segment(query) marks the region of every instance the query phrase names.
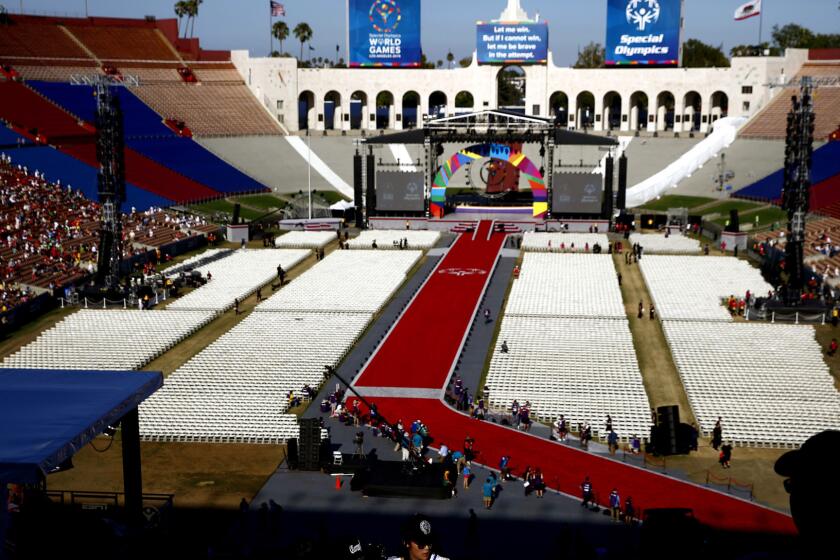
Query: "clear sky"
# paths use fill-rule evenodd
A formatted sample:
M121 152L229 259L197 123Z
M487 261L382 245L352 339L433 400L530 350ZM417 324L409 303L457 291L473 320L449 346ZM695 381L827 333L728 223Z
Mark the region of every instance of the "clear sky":
M253 56L264 56L269 51L269 0L204 0L195 27L195 34L201 37L203 47L213 49L249 49ZM458 59L470 55L475 47L474 21L497 18L506 5L508 0L422 0L422 45L430 60L444 59L450 49ZM567 66L574 63L578 47L593 41L604 43L606 24L606 0L522 0L522 5L532 18L537 12L550 23L550 44L556 65ZM696 38L714 45L723 44L725 53L736 44L755 44L758 38L759 17L738 23L733 20L734 9L747 0L685 0L685 38ZM345 0L279 0L286 6L288 25L292 27L303 20L313 28L314 56L334 57L336 45L340 45L340 56L346 56L345 38L346 34ZM840 11L837 0L764 0L764 38L768 40L773 24L797 23L820 33L840 33ZM89 14L103 16L141 17L148 14L159 18L173 17L174 0L87 0ZM18 12L22 3L25 13L73 16L85 15L85 0L0 0L11 13ZM289 43L284 49L294 53L300 49Z

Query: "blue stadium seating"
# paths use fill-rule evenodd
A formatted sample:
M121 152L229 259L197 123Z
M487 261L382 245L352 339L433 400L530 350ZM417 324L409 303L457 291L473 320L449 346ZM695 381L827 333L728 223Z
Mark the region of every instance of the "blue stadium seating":
M27 81L27 85L62 108L89 123L95 123L96 103L93 88L88 86L75 86L67 83L55 82ZM126 139L145 136L160 137L176 137L175 133L164 124L161 117L136 97L124 88L113 88L120 100L124 115L124 124Z
M162 165L222 193L233 193L266 191L264 186L227 163L191 139L176 137L170 138L128 140L129 147Z
M63 186L69 185L82 192L84 196L92 200L98 200L97 185L98 170L76 159L53 148L44 146L5 150L3 151L11 157L13 163L25 166L31 171L37 170L43 172L48 181L60 181ZM167 207L172 205L172 201L158 196L131 184L126 184L126 196L127 200L122 206L123 212L130 212L132 207L142 212L152 206ZM0 136L4 131L11 132L0 127Z
M840 142L829 142L813 152L812 161L812 184L816 185L831 178L840 173ZM738 191L734 196L739 197L772 201L780 199L783 185L783 170L781 169L768 176Z
M163 123L161 117L126 89L117 89L124 115L126 142L128 147L162 165L186 177L222 193L233 193L265 191L265 186L254 180L222 160L191 139L179 137ZM95 122L95 99L91 88L86 86L75 86L63 83L28 81L28 85L69 112L88 122Z

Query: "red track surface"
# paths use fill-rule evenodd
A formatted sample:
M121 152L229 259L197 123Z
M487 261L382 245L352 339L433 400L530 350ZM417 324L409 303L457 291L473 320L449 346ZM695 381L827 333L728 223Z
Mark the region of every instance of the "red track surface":
M690 507L700 521L712 527L734 531L795 534L795 528L789 516L710 490L491 423L477 421L453 410L437 399L403 398L374 398L378 410L388 418L409 421L419 417L428 425L437 445L445 443L452 448L459 448L467 435L474 438L478 462L495 468L501 455L510 455L513 470L520 473L527 464L541 468L550 487L577 496L583 476L590 476L600 503L604 505L612 487L617 487L623 496L632 496L638 508ZM487 224L483 222L474 242L469 235L462 236L421 291L355 384L363 387L444 388L453 361L457 358L462 338L469 326L484 284L489 277L456 276L437 273L448 268L466 269L474 267L490 271L501 243L501 234L486 241Z
M490 222L481 222L473 241L473 233L462 234L427 282L356 382L356 386L418 388L440 388L444 386L452 364L459 351L464 334L472 319L480 296L489 278L506 235L494 232L488 242Z

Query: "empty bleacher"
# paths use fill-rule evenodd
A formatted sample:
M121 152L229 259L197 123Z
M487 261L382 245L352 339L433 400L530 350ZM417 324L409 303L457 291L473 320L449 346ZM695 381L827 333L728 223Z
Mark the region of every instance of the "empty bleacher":
M791 108L791 97L799 94L798 88L785 88L738 133L741 138L755 138L784 139L786 134L786 117ZM817 88L813 97L816 116L814 138L822 140L827 138L838 126L837 118L840 113L840 88ZM840 63L806 63L796 77L795 81L804 76L809 76L814 78L829 77L840 77Z
M296 248L317 249L326 247L331 242L336 239L335 233L330 231L290 231L276 238L275 243L275 247L280 248Z
M208 323L214 316L214 312L198 311L79 310L40 335L36 340L0 362L0 368L28 368L45 369L54 368L87 370L91 369L120 370L139 369Z
M635 233L630 235L629 240L631 244L639 244L643 249L643 254L697 254L700 250L700 242L696 239L677 234L672 234L667 237L663 234L637 234Z
M811 326L709 323L686 321L663 321L663 329L693 410L703 432L709 436L718 417L723 416L724 437L736 445L766 447L795 447L819 431L840 428L840 398Z
M199 267L195 269L205 277L209 271L213 276L209 282L170 304L167 309L207 310L224 311L234 306L236 299L242 300L273 279L277 276L277 267L282 266L284 270L289 270L301 262L311 253L307 250L301 249L275 250L239 250L220 260Z
M157 29L135 26L111 25L107 26L89 25L67 25L66 29L99 59L104 62L132 60L167 61L179 62L179 58L174 49Z
M319 312L377 313L405 280L407 273L423 254L416 250L391 251L359 250L355 251L337 251L332 253L282 290L255 308L256 312L302 311ZM353 287L348 294L347 286Z
M321 384L325 365L337 366L367 326L376 310L382 307L420 256L420 251L339 251L333 253L256 308L255 312L172 374L162 389L140 406L141 437L148 441L190 441L277 444L298 436L296 417L287 413L289 391L301 395L305 384L315 388ZM270 256L278 251L261 251Z
M165 118L174 118L184 121L196 135L215 136L276 135L280 133L278 126L260 105L246 86L214 83L192 84L147 84L137 89L135 93L149 106Z
M3 26L0 35L0 58L29 58L41 60L50 59L89 58L88 54L59 26L51 23L34 22L27 18L15 17L10 24Z
M579 422L591 422L599 438L607 436L596 428L608 414L612 416L617 434L625 439L635 434L645 438L649 432L649 408L611 255L537 252L525 254L519 279L514 280L497 340L507 342L508 352L494 351L486 384L490 387L490 401L496 409L508 409L513 399L531 401L533 413L542 420L551 421L563 414L573 427Z
M833 196L826 196L833 190L827 182L840 174L840 142L829 142L814 150L812 157L812 167L811 210L821 209L833 202ZM784 179L783 168L740 190L732 196L739 198L753 199L769 202L780 202Z
M654 304L662 320L682 320L727 322L733 320L723 304L723 299L732 296L743 298L748 290L759 298L765 296L774 288L762 278L760 271L744 261L731 257L705 257L645 255L638 263Z

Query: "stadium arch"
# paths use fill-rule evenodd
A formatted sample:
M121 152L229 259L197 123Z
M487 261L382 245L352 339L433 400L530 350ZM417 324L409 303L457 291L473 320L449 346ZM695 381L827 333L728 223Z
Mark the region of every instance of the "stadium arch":
M340 130L343 128L342 107L342 96L337 90L330 90L324 97L323 107L324 125L324 130Z
M408 90L402 97L401 103L402 127L404 129L415 128L418 124L420 113L421 98L418 92L413 90Z
M393 129L395 121L395 106L394 95L388 90L381 90L376 96L375 129Z
M610 91L604 95L603 99L602 120L604 130L624 129L623 122L624 118L623 111L623 98L617 91Z
M298 121L300 130L310 130L315 129L317 120L316 98L314 92L306 90L299 94L298 99Z
M569 109L569 99L567 94L562 91L556 91L549 97L549 105L550 117L552 117L562 126L566 126L568 123Z

